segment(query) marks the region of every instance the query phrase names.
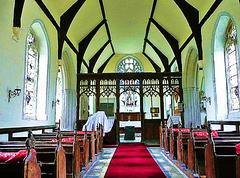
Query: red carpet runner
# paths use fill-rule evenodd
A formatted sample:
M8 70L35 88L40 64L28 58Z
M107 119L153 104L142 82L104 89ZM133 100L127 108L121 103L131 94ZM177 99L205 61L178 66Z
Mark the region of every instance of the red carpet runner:
M165 174L164 174L150 154L146 147L143 143L125 143L119 145L111 161L107 171L105 175L105 178L114 178L119 177L124 178L128 177L131 178L135 177L142 178L151 177L166 178Z

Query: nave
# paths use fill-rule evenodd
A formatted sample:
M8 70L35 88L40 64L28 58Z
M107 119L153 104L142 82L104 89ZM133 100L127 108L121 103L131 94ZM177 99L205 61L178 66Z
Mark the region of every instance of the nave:
M18 177L25 174L27 178L46 177L78 177L83 170L87 171L96 162L98 157L104 158L103 144L106 150L108 145L121 145L124 140L125 127L129 126L135 129L135 142L154 143L157 147L148 147L148 149L161 149L156 151L163 154L188 176L188 170L182 169L181 164L201 177L213 178L240 177L240 151L237 146L240 142L240 97L239 93L240 81L240 34L240 0L234 0L42 0L0 0L0 148L1 156L0 177ZM106 120L113 124L110 132L103 137L98 129L94 130L91 125L86 133L82 128L89 118L100 111L106 113ZM166 176L170 176L174 170L167 171L161 161L157 161ZM211 128L215 134L212 138L208 138ZM171 128L171 123L179 124L179 128ZM15 160L17 164L11 164Z

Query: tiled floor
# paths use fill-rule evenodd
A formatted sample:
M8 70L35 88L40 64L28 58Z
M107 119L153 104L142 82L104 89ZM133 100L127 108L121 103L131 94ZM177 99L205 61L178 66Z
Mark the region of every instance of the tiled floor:
M148 147L148 149L151 154L157 163L163 171L168 178L187 178L187 176L177 167L164 155L160 147ZM84 177L87 178L103 178L107 170L109 164L114 153L116 149L117 148L104 148L102 152L100 153L99 158L88 172L86 173Z
M103 178L105 174L110 163L112 157L116 149L117 148L103 148L103 151L100 153L99 158L91 168L84 176L86 178Z
M148 147L148 149L151 154L155 160L167 177L172 178L187 178L187 176L176 166L165 156L161 150L163 149L159 147Z

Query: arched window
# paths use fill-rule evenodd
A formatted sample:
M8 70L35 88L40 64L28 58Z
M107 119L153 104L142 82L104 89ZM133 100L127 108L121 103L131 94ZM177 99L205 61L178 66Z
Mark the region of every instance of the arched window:
M215 115L217 120L230 119L239 119L240 108L239 93L239 66L238 51L237 30L233 20L229 14L223 13L219 18L218 22L216 26L214 37L214 61L215 83L215 88L216 92L215 99L216 113Z
M23 111L24 119L39 120L47 120L47 112L46 108L47 104L47 90L48 68L48 46L46 37L40 22L36 21L32 25L28 33L26 41L26 54L25 65L24 92Z
M142 72L143 70L141 65L139 61L135 58L131 56L127 56L129 57L125 57L118 65L117 70L118 73L127 73Z
M226 34L225 53L226 75L227 82L228 98L228 103L229 108L228 108L230 112L235 110L239 110L240 109L239 90L239 68L237 48L237 33L236 29L232 20L230 19L226 30Z
M24 95L25 93L24 106L24 116L30 119L31 118L35 118L36 110L37 91L38 77L38 62L39 52L38 47L36 42L36 38L33 33L34 32L29 31L27 38L27 42L26 58L25 77L25 88Z
M140 97L138 93L139 93L139 88L137 87L133 90L130 89L126 91L125 85L139 85L141 81L137 80L121 80L120 83L120 94L121 92L120 99L120 112L140 112ZM117 67L117 72L120 73L133 73L142 72L143 70L143 68L139 60L132 56L126 56L128 57L124 57L120 62Z
M57 83L56 98L56 122L58 122L62 120L63 118L63 105L64 101L63 103L64 98L63 91L63 81L64 81L63 79L64 75L63 70L61 66L59 66L58 69ZM62 123L64 123L63 121L60 125L62 126Z

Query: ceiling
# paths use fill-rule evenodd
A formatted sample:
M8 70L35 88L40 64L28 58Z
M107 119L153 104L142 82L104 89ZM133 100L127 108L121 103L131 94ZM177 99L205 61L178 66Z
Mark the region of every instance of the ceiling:
M77 0L44 0L42 1L56 20L60 22L60 33L64 36L60 37L59 56L62 52L62 47L61 42L65 43L65 37L67 37L75 47L79 53L78 59L78 63L83 64L89 68L88 72L99 72L99 67L103 69L107 62L107 60L115 54L130 54L143 53L152 64L161 68L161 71L166 71L173 59L177 61L179 66L181 65L181 48L193 31L197 31L200 27L198 25L207 13L213 4L221 1L209 0L149 0ZM201 51L201 32L194 36L199 50Z

